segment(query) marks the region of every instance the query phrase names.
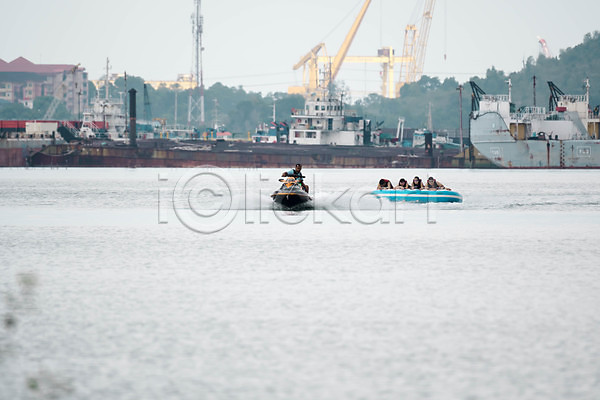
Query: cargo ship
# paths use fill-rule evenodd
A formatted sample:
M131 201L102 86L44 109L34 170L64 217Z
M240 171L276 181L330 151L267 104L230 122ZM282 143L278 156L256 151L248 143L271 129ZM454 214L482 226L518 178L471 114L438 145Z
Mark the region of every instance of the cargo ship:
M551 94L548 111L545 107L522 107L517 110L512 102L510 80L508 94L498 95L488 95L472 81L473 101L470 122L470 139L475 148L491 162L501 168L600 168L600 147L598 110L589 110L589 81L586 80L586 93L578 95L567 95L552 83L548 82Z
M291 122L288 136L283 140L293 144L312 145L331 145L360 146L379 145L379 134L371 129L371 121L359 116L346 114L341 99L329 96L325 92L306 100L304 109L292 109Z
M314 97L306 101L305 109L292 111L292 122L287 130L276 130L276 136L270 143L224 140L176 139L140 139L135 131L135 97L130 98L130 126L126 140L100 140L91 135L69 143L50 145L28 157L28 164L32 166L113 167L196 167L206 165L221 167L244 167L248 168L279 167L287 168L298 163L313 168L361 168L416 167L423 168L456 167L458 150L433 146L429 135L429 145L422 148L409 148L398 146L380 146L377 133L371 132L371 121L352 115L346 115L341 100L325 97Z

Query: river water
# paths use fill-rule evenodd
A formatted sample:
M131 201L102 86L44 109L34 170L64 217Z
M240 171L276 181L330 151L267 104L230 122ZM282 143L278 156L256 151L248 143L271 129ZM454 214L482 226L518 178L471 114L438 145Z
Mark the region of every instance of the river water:
M600 392L600 173L596 171L446 170L305 170L314 197L313 210L273 211L269 194L277 187L280 170L158 169L0 169L0 399L58 398L87 399L597 399ZM392 179L433 176L464 196L462 204L393 204L367 195L381 177Z

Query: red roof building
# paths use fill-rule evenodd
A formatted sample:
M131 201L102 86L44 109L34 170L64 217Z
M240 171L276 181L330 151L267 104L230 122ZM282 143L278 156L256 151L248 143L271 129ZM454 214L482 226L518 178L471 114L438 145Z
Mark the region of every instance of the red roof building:
M32 109L35 98L42 96L50 96L55 98L54 102L64 102L68 110L74 115L78 115L88 103L88 79L87 72L78 65L68 64L35 64L23 57L19 57L9 63L0 58L0 102L5 101L13 103L20 103ZM52 115L47 115L46 118L52 118Z

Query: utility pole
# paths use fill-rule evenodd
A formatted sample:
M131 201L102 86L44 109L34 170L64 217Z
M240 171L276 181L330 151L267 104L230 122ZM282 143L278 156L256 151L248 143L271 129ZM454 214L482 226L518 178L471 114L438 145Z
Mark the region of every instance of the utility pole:
M178 117L177 113L178 109L178 90L179 89L175 88L175 96L174 115L174 125L176 129L177 127L177 119Z
M81 96L82 92L80 87L77 93L78 97L78 121L81 121L81 110L80 112L81 106Z
M106 62L106 66L105 85L105 99L108 99L109 97L109 59L107 56Z
M129 106L128 108L129 100L129 99L127 95L128 91L127 86L127 74L125 70L124 73L124 79L125 99L124 105L125 117L127 121L128 119L128 112ZM126 127L125 130L128 131L128 129L130 128Z
M459 132L460 136L460 144L461 152L464 151L463 138L463 129L462 108L462 94L463 86L459 85L457 89L459 92L459 110L460 130Z
M214 105L214 124L215 138L219 137L218 136L217 133L219 132L219 128L218 111L218 101L215 97L215 99L213 99Z
M431 107L432 109L432 104L430 101L428 104L428 116L427 129L431 132L433 133L432 114Z
M533 106L535 107L537 106L536 101L536 77L534 74L533 79Z
M194 41L194 76L192 77L196 82L195 88L190 90L188 105L188 128L191 128L193 124L202 125L205 123L204 107L204 88L202 62L202 52L204 49L202 46L203 18L200 13L201 5L201 0L194 0L195 4L195 11L192 15L192 29Z

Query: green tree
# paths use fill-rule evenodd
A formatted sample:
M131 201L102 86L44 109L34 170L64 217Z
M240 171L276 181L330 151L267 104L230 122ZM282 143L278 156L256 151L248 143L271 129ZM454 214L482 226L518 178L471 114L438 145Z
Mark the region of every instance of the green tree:
M30 109L19 103L5 103L0 105L0 119L11 120L18 120L29 119L33 118L33 111Z

